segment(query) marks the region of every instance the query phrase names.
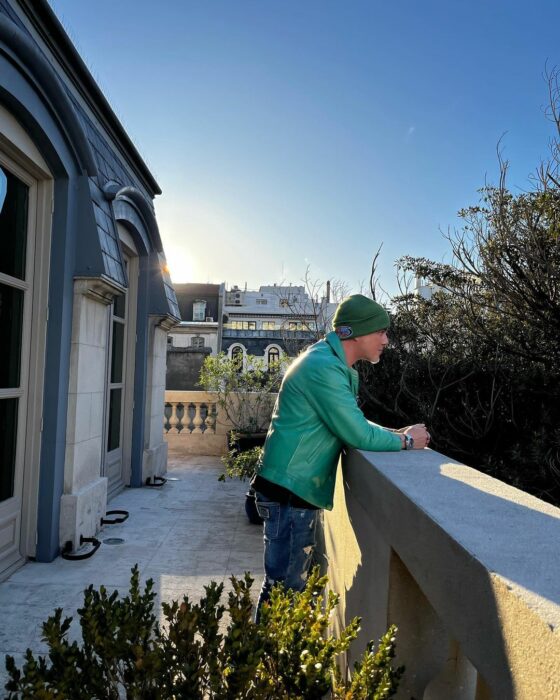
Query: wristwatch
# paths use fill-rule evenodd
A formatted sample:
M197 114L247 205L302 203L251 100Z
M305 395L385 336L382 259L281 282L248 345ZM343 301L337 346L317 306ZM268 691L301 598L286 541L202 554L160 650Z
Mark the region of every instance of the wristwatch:
M404 440L403 449L405 450L409 450L414 448L414 440L411 435L405 434L404 435Z

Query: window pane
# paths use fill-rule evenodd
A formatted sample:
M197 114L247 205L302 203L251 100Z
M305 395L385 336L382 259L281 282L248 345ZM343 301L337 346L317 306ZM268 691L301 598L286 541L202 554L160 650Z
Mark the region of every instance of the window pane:
M109 414L108 437L108 443L107 450L111 451L119 447L120 443L121 406L122 393L122 389L118 388L110 390Z
M204 321L206 312L206 301L199 300L193 303L193 321Z
M240 346L236 346L232 351L231 358L232 356L232 361L241 369L243 365L243 350Z
M125 318L126 300L125 295L122 294L115 296L113 303L113 315L123 319Z
M113 321L112 349L111 362L111 383L119 383L122 381L123 367L124 335L124 325L118 321Z
M0 169L0 272L10 275L19 279L25 279L26 248L27 236L28 187L8 171ZM5 190L5 197L2 204L2 195Z
M18 398L0 400L0 501L13 497L15 466L17 422Z
M24 292L0 283L0 388L15 388L20 386L20 364L22 329Z

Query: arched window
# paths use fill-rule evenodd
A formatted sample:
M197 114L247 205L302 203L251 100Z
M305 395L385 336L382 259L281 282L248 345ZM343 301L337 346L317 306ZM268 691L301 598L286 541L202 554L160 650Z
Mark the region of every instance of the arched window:
M280 352L278 347L273 346L269 348L267 356L267 361L269 368L272 364L279 363L280 359Z
M244 353L243 346L237 345L232 348L231 353L231 357L234 362L238 365L239 370L243 370L244 360Z

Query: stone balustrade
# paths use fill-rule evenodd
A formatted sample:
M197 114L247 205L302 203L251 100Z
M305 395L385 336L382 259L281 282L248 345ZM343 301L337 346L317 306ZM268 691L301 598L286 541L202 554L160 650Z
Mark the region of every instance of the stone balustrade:
M407 667L397 698L420 700L551 700L560 698L560 509L430 450L395 453L369 453L352 450L343 459L343 468L339 470L333 511L324 513L324 548L331 586L342 597L333 626L338 629L356 615L362 616L361 649L367 640L379 638L391 622L398 625L396 661ZM360 644L356 641L354 653L359 654ZM351 669L354 659L347 659Z
M232 427L224 416L220 415L215 395L209 392L197 391L165 391L165 398L163 424L164 436L170 450L187 454L216 455L224 454L227 449L227 433Z
M222 455L227 452L227 435L234 427L225 412L218 406L217 396L214 392L194 391L182 391L166 390L165 397L163 423L164 437L170 450L178 454ZM254 417L260 422L263 416L269 415L277 394L256 394L244 394L240 402L239 415L249 418Z

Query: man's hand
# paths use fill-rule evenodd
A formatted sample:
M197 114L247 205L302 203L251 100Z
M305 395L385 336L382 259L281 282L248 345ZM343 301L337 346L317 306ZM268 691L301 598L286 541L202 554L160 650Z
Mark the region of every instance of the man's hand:
M414 449L422 449L428 446L431 437L424 423L420 424L417 424L400 429L397 432L402 435L403 449L405 440L404 435L408 435L412 437L414 441Z

